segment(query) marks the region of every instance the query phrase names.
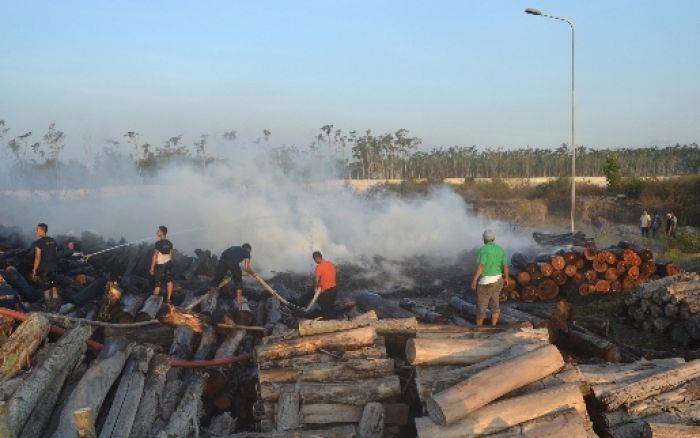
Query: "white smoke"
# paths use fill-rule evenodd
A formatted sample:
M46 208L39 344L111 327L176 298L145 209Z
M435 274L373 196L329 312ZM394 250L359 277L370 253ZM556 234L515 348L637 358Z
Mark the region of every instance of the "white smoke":
M320 249L329 260L371 265L375 256L391 261L400 261L423 255L437 263L452 263L461 252L478 247L481 243L481 232L488 227L496 231L498 241L511 253L527 244L527 239L515 235L506 224L477 217L471 213L462 198L447 188L434 190L424 197L404 199L392 195L370 200L337 180L329 181L328 161L320 159L305 160L302 174L311 174L311 179L286 176L277 166L271 164L264 153L243 153L228 163L211 166L204 176L190 168L174 168L162 173L156 184L136 186L125 181L125 186L57 194L37 193L15 193L5 202L0 223L24 227L29 232L35 223L42 221L49 223L50 234L73 233L89 230L106 237L133 240L153 236L158 225L167 224L175 248L188 254L197 247L219 252L229 246L249 242L253 247L253 265L264 274L276 271L307 272L312 268L311 251ZM138 180L130 174L125 180Z

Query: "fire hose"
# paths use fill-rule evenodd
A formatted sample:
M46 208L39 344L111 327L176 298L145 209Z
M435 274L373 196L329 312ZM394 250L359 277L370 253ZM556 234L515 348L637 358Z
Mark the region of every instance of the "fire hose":
M208 360L182 360L170 358L169 363L171 367L188 368L203 368L220 366L251 360L253 355L247 354L242 355L234 356ZM22 312L4 308L0 308L0 315L6 316L17 320L24 321L28 319L28 315ZM104 345L92 340L87 340L86 343L89 349L95 353L99 353L104 347ZM65 329L52 325L50 327L50 333L59 336L65 334Z
M282 303L289 307L293 309L301 312L306 313L311 309L317 300L319 296L319 291L315 291L314 295L309 305L305 308L296 305L290 302L283 297L276 291L264 280L257 275L253 275L254 279L255 279L272 295Z

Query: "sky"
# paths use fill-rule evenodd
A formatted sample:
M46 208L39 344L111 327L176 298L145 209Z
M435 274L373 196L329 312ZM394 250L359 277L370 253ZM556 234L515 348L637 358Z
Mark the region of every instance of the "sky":
M477 145L510 148L528 145L554 147L570 139L570 31L567 24L522 13L529 5L576 22L577 144L590 147L645 146L700 141L700 1L678 0L662 4L652 0L522 1L489 0L437 1L172 1L56 1L0 2L0 115L16 135L28 130L43 131L51 121L68 134L68 149L81 150L80 144L118 137L133 129L156 144L177 133L193 139L203 133L217 135L236 129L244 142L260 137L262 129L272 130L272 143L307 145L322 125L331 124L346 130L385 132L405 127L429 145Z

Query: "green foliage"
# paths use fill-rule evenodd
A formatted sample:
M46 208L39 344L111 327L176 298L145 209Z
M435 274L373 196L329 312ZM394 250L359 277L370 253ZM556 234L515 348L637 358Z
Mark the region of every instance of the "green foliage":
M611 191L615 191L619 190L620 186L621 178L621 170L619 157L617 153L609 153L602 168L602 171L606 178L608 183L608 189Z
M623 178L618 183L618 190L622 193L628 197L632 199L639 199L648 183L641 179L633 177Z
M676 239L669 239L669 248L675 249L683 253L700 253L700 233L689 227L680 227L677 232Z

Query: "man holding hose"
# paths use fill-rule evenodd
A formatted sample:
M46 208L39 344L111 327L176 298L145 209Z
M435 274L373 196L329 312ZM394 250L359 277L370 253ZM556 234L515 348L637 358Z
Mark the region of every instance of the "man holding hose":
M253 277L257 275L251 267L250 261L252 248L249 243L245 243L240 246L233 246L223 251L221 255L213 278L210 284L211 288L216 288L224 278L229 271L231 274L232 282L236 292L236 300L239 307L243 304L243 284L242 275L244 271Z
M500 293L504 286L509 280L509 269L506 252L499 245L495 244L495 233L491 230L486 230L483 234L483 238L484 244L479 251L477 259L478 265L471 284L471 289L476 291L477 299L477 306L476 325L481 326L486 315L487 308L491 310L491 322L494 327L497 323L500 315L499 302Z

